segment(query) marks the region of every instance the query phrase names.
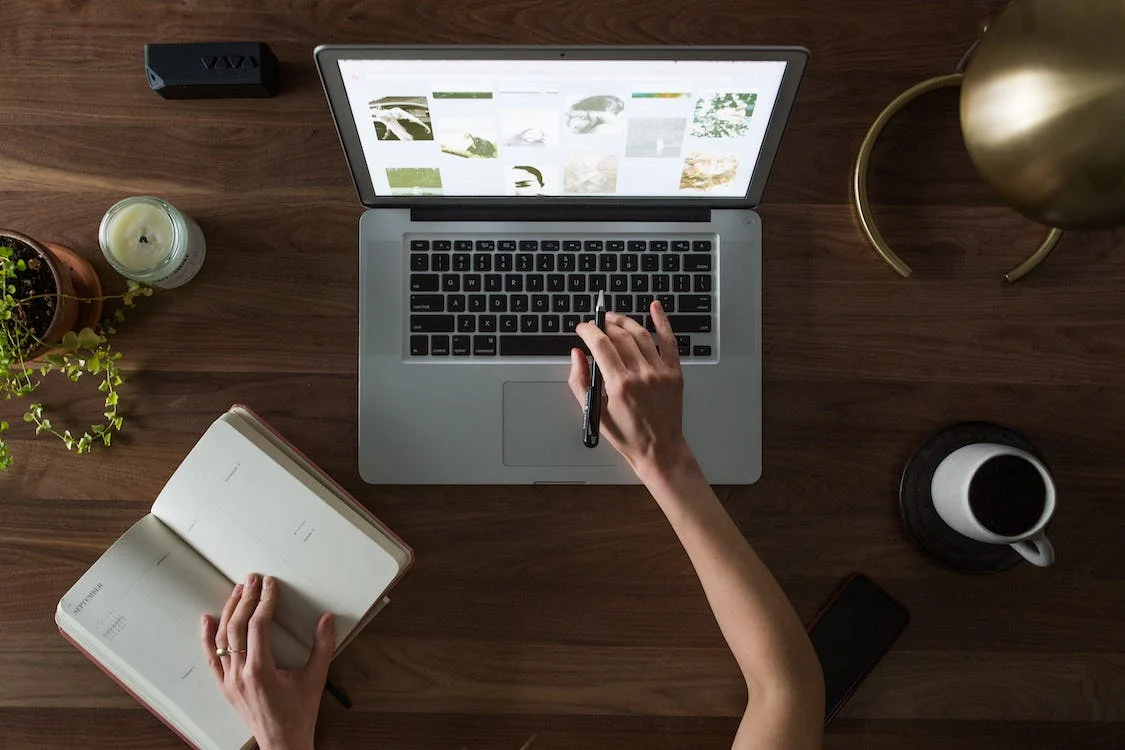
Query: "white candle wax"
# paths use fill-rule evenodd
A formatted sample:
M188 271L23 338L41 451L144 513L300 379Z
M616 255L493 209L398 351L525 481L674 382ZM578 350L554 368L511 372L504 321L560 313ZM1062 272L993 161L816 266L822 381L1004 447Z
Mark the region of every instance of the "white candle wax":
M135 203L125 207L111 217L106 228L106 249L124 268L133 271L145 271L155 267L166 259L175 239L175 228L166 210L159 206L146 203Z

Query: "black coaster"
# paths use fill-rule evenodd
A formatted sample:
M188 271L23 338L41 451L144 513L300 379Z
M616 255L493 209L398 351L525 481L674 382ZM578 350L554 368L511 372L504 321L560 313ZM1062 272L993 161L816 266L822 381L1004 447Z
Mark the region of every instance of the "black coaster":
M985 543L966 537L948 526L934 508L931 492L932 478L941 461L958 448L975 443L994 443L1016 447L1042 460L1035 448L1027 439L1013 431L988 422L966 422L949 427L934 434L921 444L905 467L900 484L900 508L902 520L908 537L929 556L946 567L958 572L971 573L994 573L1009 569L1024 559L1007 545Z

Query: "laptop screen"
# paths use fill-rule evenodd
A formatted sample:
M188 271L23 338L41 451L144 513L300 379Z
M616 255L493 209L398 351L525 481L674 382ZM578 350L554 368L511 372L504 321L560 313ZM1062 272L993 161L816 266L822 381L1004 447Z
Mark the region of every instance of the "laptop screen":
M780 60L354 59L341 58L337 64L376 196L523 196L661 198L743 197L747 195L787 65Z

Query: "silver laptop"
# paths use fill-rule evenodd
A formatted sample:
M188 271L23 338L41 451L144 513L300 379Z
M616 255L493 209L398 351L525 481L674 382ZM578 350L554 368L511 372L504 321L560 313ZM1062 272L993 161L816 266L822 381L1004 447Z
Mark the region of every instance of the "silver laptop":
M593 450L582 445L581 410L566 384L575 324L592 316L593 297L604 288L610 308L648 325L648 303L660 298L676 330L685 379L684 430L710 482L720 484L753 484L761 474L761 223L754 209L759 202L809 53L795 47L412 47L328 45L315 49L316 63L361 201L368 209L360 220L359 469L370 483L636 483L633 472L605 439Z

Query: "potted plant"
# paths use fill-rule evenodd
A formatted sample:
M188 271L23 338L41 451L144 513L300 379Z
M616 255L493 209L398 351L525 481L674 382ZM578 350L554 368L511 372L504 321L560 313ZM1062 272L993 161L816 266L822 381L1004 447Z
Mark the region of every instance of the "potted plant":
M99 379L98 389L104 394L103 420L80 432L54 425L40 402L28 401L22 421L35 424L36 434L45 432L58 438L68 449L80 454L88 452L97 441L110 446L113 434L124 425L118 409L118 387L124 382L117 364L122 354L111 349L108 337L115 332L114 325L124 319L123 308L133 308L137 296L149 296L152 290L130 280L124 294L104 296L97 276L91 264L66 247L41 243L20 233L0 229L0 394L5 399L30 397L40 385L41 377L55 371L76 382L86 373ZM0 471L11 466L13 458L3 436L12 426L0 418ZM108 318L101 322L102 302L119 299L123 305Z

